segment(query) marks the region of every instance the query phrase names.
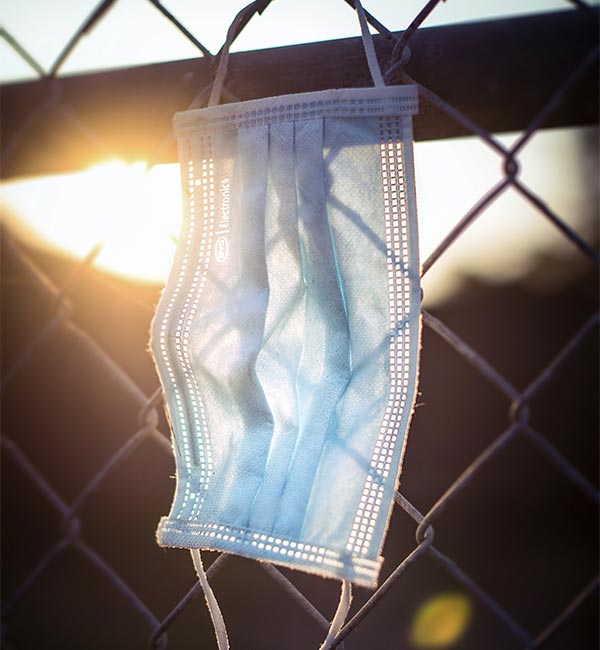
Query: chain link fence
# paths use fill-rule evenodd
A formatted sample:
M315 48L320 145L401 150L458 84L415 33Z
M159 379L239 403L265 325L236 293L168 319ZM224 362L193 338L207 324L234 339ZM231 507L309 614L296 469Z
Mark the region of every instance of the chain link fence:
M598 62L597 44L561 82L510 147L407 72L412 38L441 0L429 0L399 37L368 13L369 23L394 45L385 73L387 83L417 83L421 98L493 150L504 168L495 185L469 210L422 265L422 275L444 264L444 255L507 189L515 190L576 247L586 271L570 287L570 301L527 305L516 294L503 297L503 316L479 314L460 332L457 310L423 311L424 333L422 394L430 409L418 409L386 547L382 583L374 593L359 588L349 618L333 645L349 648L402 647L411 612L431 592L452 589L466 593L476 609L465 647L510 648L572 647L568 631L577 621L594 620L598 581L595 555L598 491L588 466L582 470L580 458L595 457L593 410L585 423L576 411L595 401L597 369L590 370L599 315L592 311L598 255L593 246L520 179L519 155ZM171 446L161 405L162 397L146 349L148 328L157 294L155 289L142 289L109 279L92 267L99 247L73 268L28 250L3 232L4 361L3 366L4 589L2 615L3 647L213 647L212 631L187 554L154 548L153 535L159 516L167 511L173 488ZM222 604L234 648L314 648L325 636L338 599L334 582L211 552L208 576ZM17 154L25 136L50 109L62 113L64 129L76 129L101 152L109 149L47 82L55 78L81 38L95 27L115 0L103 0L71 38L47 73L5 29L0 34L39 75L44 90L34 110L23 115L19 128L4 137L3 159ZM514 299L514 312L534 322L524 328L532 339L513 338L512 365L524 387L518 388L495 353L484 356L501 336L505 315ZM563 442L545 436L544 423L555 418L572 429L580 452L566 453ZM157 0L148 0L210 60L217 58ZM554 333L543 348L546 362L526 361L536 332L548 327ZM562 376L576 386L574 398L553 392L553 384ZM456 432L452 419L486 433L448 440ZM582 1L566 5L597 23L597 13ZM254 13L268 10L269 1L258 0L240 23L241 31ZM531 518L540 517L540 537L527 538ZM427 507L423 513L405 496L411 489ZM192 105L204 105L211 85L200 91ZM563 309L567 313L562 330L551 325ZM449 382L440 388L432 376L439 372ZM591 648L595 622L584 628ZM489 288L488 308L499 295ZM439 409L437 421L424 412ZM577 377L585 365L587 380ZM229 89L226 100L237 99Z

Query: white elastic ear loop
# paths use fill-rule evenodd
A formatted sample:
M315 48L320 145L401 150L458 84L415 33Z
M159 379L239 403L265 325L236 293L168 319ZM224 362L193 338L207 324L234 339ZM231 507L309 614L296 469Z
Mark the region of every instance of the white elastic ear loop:
M229 650L229 643L225 623L216 598L209 583L205 572L203 566L200 553L198 549L190 549L193 562L200 584L204 594L213 625L217 642L218 650Z
M339 632L342 628L347 617L350 607L352 599L352 589L351 582L345 579L342 583L340 599L339 603L326 638L320 648L320 650L328 650Z
M230 48L237 35L237 27L248 11L256 11L255 2L251 2L238 13L229 28L225 42L223 46L219 64L207 106L213 106L219 103L222 92L223 83L227 72ZM369 30L365 13L360 0L354 0L355 8L357 12L361 29L362 39L368 66L371 76L376 87L384 87L385 83L381 69L378 62L373 42L373 38Z
M256 11L255 2L252 2L237 13L228 30L226 40L222 48L219 64L207 106L213 106L219 103L222 92L223 83L227 72L230 48L237 35L237 27L248 11Z
M360 0L354 0L355 8L357 12L360 24L363 44L369 70L375 86L380 87L385 86L385 84L381 69L379 65L375 50L372 36L369 30L365 13Z

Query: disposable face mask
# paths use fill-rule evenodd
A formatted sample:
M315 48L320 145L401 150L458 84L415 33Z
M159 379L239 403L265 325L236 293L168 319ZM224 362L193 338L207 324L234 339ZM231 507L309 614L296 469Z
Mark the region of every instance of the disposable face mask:
M173 267L153 323L152 346L172 428L177 472L176 491L170 514L160 522L156 538L164 546L224 551L374 588L382 562L381 551L393 503L416 389L420 334L420 297L411 119L418 106L414 86L384 87L364 19L361 15L365 47L376 87L325 91L255 100L178 113L174 121L179 146L185 214Z

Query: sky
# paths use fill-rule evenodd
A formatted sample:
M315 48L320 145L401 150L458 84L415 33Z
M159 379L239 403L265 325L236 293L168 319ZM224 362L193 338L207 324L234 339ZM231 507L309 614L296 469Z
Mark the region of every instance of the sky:
M148 175L144 173L144 161L129 166L119 161L100 161L97 166L71 174L13 181L0 186L0 206L9 227L29 243L82 258L101 240L105 244L96 264L112 272L145 281L163 282L170 265L180 221L179 176L178 165L159 165ZM502 280L523 276L541 253L569 256L575 251L543 217L513 191L507 191L446 254L446 263L433 268L424 281L426 298L432 303L450 297L464 274ZM415 150L421 257L425 259L456 222L500 179L502 160L474 137L417 144ZM540 131L521 153L522 180L543 197L552 209L585 234L597 206L597 149L585 145L598 135L594 129L561 129ZM83 39L61 70L64 74L198 56L198 51L145 0L119 0L93 31ZM255 17L236 41L234 49L245 50L358 35L359 29L354 12L341 0L274 0L263 15ZM56 0L52 2L22 0L0 4L1 23L47 70L67 39L96 4L96 0ZM223 41L230 20L245 3L237 1L165 0L164 4L214 53ZM424 25L480 20L497 16L570 8L565 0L448 0L437 7ZM405 28L423 5L423 0L365 0L364 6L393 31ZM2 80L26 79L32 73L1 39ZM108 189L90 206L87 196L99 184ZM515 133L499 137L507 145L515 139ZM85 200L87 218L82 221L80 206ZM131 240L141 242L132 252Z
M146 0L118 0L96 26L81 42L65 64L62 72L69 73L196 57L199 51ZM353 10L342 0L273 0L265 12L254 18L234 43L233 51L241 51L332 39L359 35L358 23ZM0 24L47 70L69 38L92 11L99 0L8 0L0 4ZM228 26L238 10L247 4L247 0L163 0L163 5L172 13L212 52L216 52L224 40ZM496 17L568 9L571 5L565 0L447 0L438 5L424 23L424 27L457 22L482 20ZM393 31L405 29L424 4L424 0L364 0L363 6ZM1 81L31 78L32 74L27 65L0 38Z

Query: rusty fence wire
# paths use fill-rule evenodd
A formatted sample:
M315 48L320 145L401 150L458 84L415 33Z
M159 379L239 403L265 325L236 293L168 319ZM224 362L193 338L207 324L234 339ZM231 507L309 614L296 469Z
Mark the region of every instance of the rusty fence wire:
M29 340L8 367L4 364L2 390L5 397L42 352L60 335L81 352L84 374L102 373L137 411L137 420L129 419L130 432L87 480L74 498L64 498L23 449L16 433L3 431L1 441L4 463L11 463L53 511L55 541L33 558L21 582L2 598L3 642L7 648L21 648L19 636L12 633L12 622L20 609L41 606L32 595L41 581L59 578L53 569L71 552L100 574L119 600L124 619L135 619L136 647L168 647L168 635L175 631L201 591L189 566L189 589L181 591L166 614L148 604L133 580L125 579L99 549L86 540L86 510L96 494L108 485L131 458L151 444L168 460L172 453L166 424L160 409L162 392L141 387L116 356L106 351L79 321L73 295L91 272L99 247L57 283L44 269L44 265L4 232L4 242L13 272L33 295L32 303L47 305L46 317L27 329ZM562 629L597 593L596 566L588 566L589 579L581 583L579 593L559 593L562 606L534 630L521 623L514 609L503 604L491 585L463 569L459 560L442 550L444 543L434 532L439 518L464 494L476 489L477 480L517 440L526 439L579 493L579 498L597 507L599 499L598 489L572 461L536 427L532 416L535 399L597 332L599 313L590 313L531 377L523 389L516 386L467 340L436 315L423 310L423 325L476 371L483 390L493 389L506 408L505 428L494 433L422 514L401 492L396 494L396 509L413 521L414 547L405 549L392 567L386 561L383 584L373 593L363 592L356 600L350 616L332 646L369 647L363 643L352 646L355 630L365 627L388 595L404 589L412 569L429 557L450 576L452 583L469 595L495 631L503 627L501 647L520 648L564 647L551 645ZM497 154L504 170L494 186L465 214L422 265L423 276L435 266L444 264L444 255L506 190L515 190L580 251L594 269L600 260L595 248L521 180L519 155L598 59L598 48L591 51L555 90L510 148L406 72L412 37L441 0L429 0L399 38L368 13L369 24L396 43L384 74L387 82L417 84L421 97L437 107ZM335 604L335 591L325 591L329 603L302 592L299 575L262 562L258 568L268 577L269 588L279 588L286 603L298 605L297 616L316 627L315 637L325 636ZM93 29L116 0L103 0L70 39L47 72L4 28L0 34L42 79L51 79L60 74L61 68L82 37ZM23 115L22 123L3 150L6 157L19 148L21 137L50 106L64 113L67 128L77 129L93 141L98 139L60 97L52 92L29 114ZM148 0L209 59L216 57L157 0ZM236 17L238 34L254 14L268 10L269 0L258 0ZM215 557L207 572L209 580L217 582L225 566L237 560L222 553ZM209 625L204 626L205 637L176 642L169 647L197 647L201 640L209 648L213 642ZM303 641L276 642L269 646L250 641L241 647L306 647ZM90 639L94 636L93 627L104 625L102 611L91 617ZM200 91L192 106L203 106L211 86ZM119 329L117 315L107 314L105 327ZM585 2L573 1L574 9L594 16ZM260 588L268 588L259 579L255 593L246 597L261 600ZM247 593L250 589L238 575L237 587ZM37 539L36 523L27 523L32 536ZM11 485L3 487L6 499L13 497ZM152 311L142 305L146 326ZM515 590L537 587L525 583L514 586ZM30 505L21 502L25 522ZM464 530L464 544L468 546L471 530ZM489 562L503 563L503 556L489 557ZM118 542L124 547L133 543L125 537ZM229 91L224 91L228 102L237 98ZM151 508L157 521L163 509ZM29 619L34 626L37 618L30 611ZM595 391L593 384L580 389ZM85 428L78 433L83 439L87 434ZM21 408L35 408L33 401ZM144 567L152 575L153 566ZM377 625L387 625L385 617ZM389 555L390 540L384 554Z

